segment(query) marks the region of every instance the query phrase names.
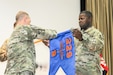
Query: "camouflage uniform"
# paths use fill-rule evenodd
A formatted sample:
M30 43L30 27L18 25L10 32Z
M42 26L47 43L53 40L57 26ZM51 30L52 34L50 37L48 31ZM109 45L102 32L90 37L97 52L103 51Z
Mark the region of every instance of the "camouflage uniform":
M33 41L33 39L37 38L38 39L51 39L56 37L56 31L53 30L43 29L40 28L32 25L28 26L30 25L19 25L21 26L17 26L14 30L10 38L9 39L7 55L7 60L8 60L6 68L5 75L23 75L22 72L25 73L25 71L28 72L32 72L33 74L33 75L35 74L36 64L35 60L36 58L35 49ZM28 75L30 75L29 73Z
M82 41L77 41L79 40L75 38L76 50L76 58L75 62L76 60L76 66L75 64L76 68L76 75L101 75L100 60L100 59L99 55L103 48L104 42L104 38L102 34L98 30L93 27L90 27L90 28L84 31L85 30L81 30L83 39Z

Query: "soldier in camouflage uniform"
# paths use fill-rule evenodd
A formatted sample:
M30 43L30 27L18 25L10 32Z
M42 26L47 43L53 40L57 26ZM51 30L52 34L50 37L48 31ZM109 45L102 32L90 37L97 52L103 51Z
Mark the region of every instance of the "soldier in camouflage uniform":
M92 26L92 13L88 11L84 11L80 13L79 18L79 23L81 30L80 32L78 29L73 30L73 34L75 38L76 52L76 57L75 61L76 65L75 64L76 70L76 75L102 75L100 65L100 58L99 56L101 51L102 51L104 44L104 38L101 32Z
M30 25L30 20L31 22L29 15L25 12L21 11L17 13L16 18L16 24L17 24L14 30L9 39L8 46L7 56L7 60L8 60L5 72L5 75L35 75L36 63L35 47L34 46L33 39L37 38L40 39L44 40L48 39L46 40L50 39L55 38L57 33L56 32L55 30L46 29L42 29L42 28L36 26Z

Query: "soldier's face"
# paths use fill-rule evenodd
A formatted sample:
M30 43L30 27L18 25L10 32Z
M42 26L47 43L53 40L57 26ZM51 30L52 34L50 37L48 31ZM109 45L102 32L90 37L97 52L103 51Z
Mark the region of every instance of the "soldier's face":
M25 16L25 22L28 26L29 24L30 26L31 20L29 16Z
M84 14L86 13L81 13L79 16L79 25L81 28L82 29L87 29L87 28L89 25L89 21L88 17Z

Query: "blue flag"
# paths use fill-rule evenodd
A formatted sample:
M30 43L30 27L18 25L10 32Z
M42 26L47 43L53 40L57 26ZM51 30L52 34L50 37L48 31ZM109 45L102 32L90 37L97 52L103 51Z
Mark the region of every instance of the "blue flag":
M61 33L59 33L55 39L50 40L50 64L49 75L55 75L59 68L61 67L65 73L67 75L75 75L75 49L74 38L71 31L69 30L66 31Z

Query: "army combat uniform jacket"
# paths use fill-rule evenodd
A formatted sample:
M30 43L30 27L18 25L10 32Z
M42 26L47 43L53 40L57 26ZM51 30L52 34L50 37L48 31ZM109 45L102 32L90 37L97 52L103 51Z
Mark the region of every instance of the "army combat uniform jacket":
M101 75L100 61L100 57L99 56L101 51L102 51L104 43L104 38L102 34L98 30L93 27L92 27L88 28L88 29L84 31L85 30L81 30L83 39L82 41L78 41L75 37L76 51L76 57L75 62L76 60L75 64L76 62L75 68L76 66L76 72L77 74L75 75Z
M33 41L33 39L43 39L41 40L46 39L50 39L55 38L57 33L56 32L55 30L43 29L39 27L31 25L24 25L18 26L17 24L17 27L16 27L11 35L11 38L10 36L8 46L7 57L7 61L8 59L5 73L5 75L19 75L21 72L26 71L30 71L34 73L35 73L36 64L35 60L36 61L35 49Z

